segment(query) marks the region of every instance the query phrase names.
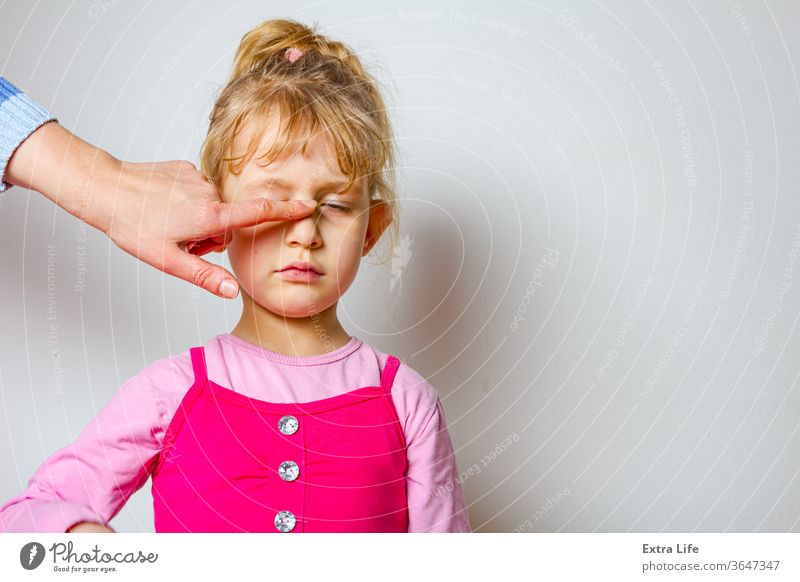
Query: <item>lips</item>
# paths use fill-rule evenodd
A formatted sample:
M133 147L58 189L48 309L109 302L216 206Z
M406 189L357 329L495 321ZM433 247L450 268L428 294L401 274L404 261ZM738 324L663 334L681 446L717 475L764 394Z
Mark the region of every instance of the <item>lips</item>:
M283 272L291 270L294 270L302 272L309 272L314 273L318 275L323 275L324 273L322 270L308 262L293 262L281 269L277 272Z

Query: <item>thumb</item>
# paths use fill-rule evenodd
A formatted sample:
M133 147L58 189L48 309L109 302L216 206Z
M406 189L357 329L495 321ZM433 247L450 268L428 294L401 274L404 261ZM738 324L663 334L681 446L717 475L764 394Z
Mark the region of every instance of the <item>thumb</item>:
M217 296L232 299L238 296L239 288L237 281L226 269L182 250L176 245L173 250L166 254L163 271L200 287Z

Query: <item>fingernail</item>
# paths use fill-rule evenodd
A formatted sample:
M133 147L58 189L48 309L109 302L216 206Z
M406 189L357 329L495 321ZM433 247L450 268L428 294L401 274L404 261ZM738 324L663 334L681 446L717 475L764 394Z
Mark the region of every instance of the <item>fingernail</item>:
M238 294L238 285L233 280L229 279L224 279L220 285L219 291L224 297L229 298L235 298Z
M299 202L305 206L309 208L311 208L315 207L317 203L316 200L300 200Z

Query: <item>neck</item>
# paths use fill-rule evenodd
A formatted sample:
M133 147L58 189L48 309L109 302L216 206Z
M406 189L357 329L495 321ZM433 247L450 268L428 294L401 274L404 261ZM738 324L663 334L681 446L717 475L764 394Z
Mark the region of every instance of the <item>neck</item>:
M338 303L316 314L306 317L287 317L271 312L256 302L242 290L243 308L241 317L232 334L251 343L281 354L296 356L310 356L328 353L340 348L349 342L351 338L340 324L336 313Z

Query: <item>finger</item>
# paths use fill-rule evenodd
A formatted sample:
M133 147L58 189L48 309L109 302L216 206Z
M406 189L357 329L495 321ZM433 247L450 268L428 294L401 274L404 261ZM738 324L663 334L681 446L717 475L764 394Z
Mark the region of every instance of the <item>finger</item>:
M164 256L164 272L196 285L217 296L232 299L238 295L239 287L234 277L224 268L181 250L176 245Z
M316 200L300 201L280 201L263 198L258 198L251 200L233 203L219 202L215 209L218 220L218 226L225 229L248 227L267 221L291 220L304 217L310 214L316 206Z

